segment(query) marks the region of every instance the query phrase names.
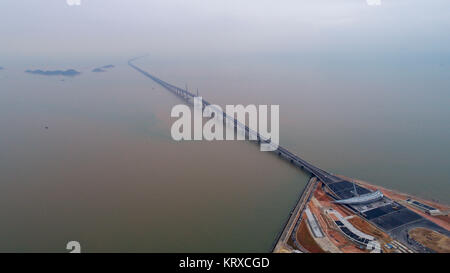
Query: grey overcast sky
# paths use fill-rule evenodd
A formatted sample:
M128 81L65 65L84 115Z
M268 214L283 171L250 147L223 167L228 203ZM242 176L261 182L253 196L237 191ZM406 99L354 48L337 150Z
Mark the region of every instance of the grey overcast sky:
M80 6L70 6L63 0L1 0L0 5L0 56L4 61L25 60L30 57L77 58L130 56L149 52L159 56L203 56L257 54L295 54L299 52L323 53L332 52L353 54L370 52L374 54L402 50L415 54L447 56L450 48L450 0L381 0L381 6L369 6L365 0L287 0L283 1L255 0L222 0L200 1L172 0L168 1L132 0L81 0Z

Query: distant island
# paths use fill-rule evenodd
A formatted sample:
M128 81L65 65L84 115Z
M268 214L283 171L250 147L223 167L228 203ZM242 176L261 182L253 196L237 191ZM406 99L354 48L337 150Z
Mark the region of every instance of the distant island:
M51 76L67 76L72 77L80 74L82 73L73 69L63 70L42 70L38 69L36 70L26 70L25 72L27 73L40 75Z
M113 65L109 64L111 65L107 65L96 68L93 69L92 72L104 72L108 71L106 69L112 68L115 66Z

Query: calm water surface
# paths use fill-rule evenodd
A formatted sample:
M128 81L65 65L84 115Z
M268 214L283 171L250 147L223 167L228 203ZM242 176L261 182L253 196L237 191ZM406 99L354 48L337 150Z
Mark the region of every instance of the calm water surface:
M367 9L363 1L345 1L344 5L334 13L316 6L299 9L304 19L277 6L286 17L269 16L266 22L257 16L251 17L258 25L244 25L240 30L248 36L233 33L235 21L220 17L209 28L202 29L203 36L184 37L186 44L175 46L175 41L167 42L167 51L152 46L168 38L137 30L130 32L119 29L125 35L135 35L133 43L146 45L146 50L129 47L119 53L80 58L72 56L58 57L41 52L33 57L14 60L13 43L0 71L0 244L0 251L64 251L67 241L80 241L83 251L168 252L214 251L259 252L268 250L308 179L306 175L270 153L260 152L258 146L244 142L174 142L170 136L170 109L182 101L126 65L127 58L149 51L149 56L136 62L140 67L170 83L198 91L209 101L219 104L280 104L280 140L282 145L323 169L450 204L450 45L448 36L449 20L443 13L449 2L435 0L434 6L408 5L399 1L375 12ZM39 76L23 73L27 68L63 68L78 69L82 74L72 78ZM92 68L111 63L116 66L106 73L91 73ZM134 23L145 24L144 15L136 11ZM435 21L431 21L424 11L434 10ZM99 26L106 19L98 15ZM188 9L185 16L196 18ZM221 32L213 31L217 23Z

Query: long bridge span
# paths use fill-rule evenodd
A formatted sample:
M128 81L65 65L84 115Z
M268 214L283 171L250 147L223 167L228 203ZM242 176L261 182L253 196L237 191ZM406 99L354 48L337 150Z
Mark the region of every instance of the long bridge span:
M300 196L296 205L291 211L291 213L285 223L282 231L277 234L275 243L272 247L272 252L279 247L276 246L286 243L290 236L297 246L296 236L292 236L295 232L304 210L318 182L322 182L331 194L332 198L339 200L346 199L353 197L358 193L365 194L371 191L354 183L327 172L317 167L281 146L271 143L271 140L266 138L239 121L233 117L229 116L220 110L214 109L215 112L223 115L223 120L234 125L234 128L239 130L250 136L249 140L256 140L271 145L274 153L287 160L292 164L316 178L315 181L311 179ZM363 208L353 205L344 205L348 208L391 236L409 247L419 252L424 250L416 244L411 242L408 236L409 230L416 227L424 227L450 236L450 232L444 228L419 215L387 197L384 197L377 205L370 209ZM166 89L189 103L193 103L195 95L187 90L178 87L168 83L152 75L133 64L135 58L128 61L130 66ZM214 108L215 107L203 99L203 107L209 106Z
M327 172L313 165L280 145L277 144L273 152L278 154L281 157L289 161L295 166L309 173L314 176L319 180L325 183L325 184L343 181L343 179ZM128 65L131 67L157 83L167 90L179 97L191 103L196 95L185 89L175 86L160 79L152 75L134 64L132 62L138 58L134 58L128 61ZM250 128L247 125L243 124L236 119L219 110L223 115L223 120L233 123L235 128L244 131L246 134L255 136L258 141L266 143L270 145L275 145L271 141ZM212 104L203 99L203 107L211 105Z

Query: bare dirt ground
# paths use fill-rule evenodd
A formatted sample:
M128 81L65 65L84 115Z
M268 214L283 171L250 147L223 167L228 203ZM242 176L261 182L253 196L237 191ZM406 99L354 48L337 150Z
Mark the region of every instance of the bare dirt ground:
M450 253L450 238L444 235L434 231L428 229L422 228L414 228L409 233L413 239L427 247L440 253Z
M328 237L326 233L327 233L328 228L327 221L327 216L325 216L321 208L319 201L313 197L309 203L309 207L311 211L315 216L320 227L324 233L325 237L321 238L314 238L319 245L323 250L327 252L338 253L342 252Z
M297 240L305 249L313 253L324 253L324 252L316 242L309 231L305 220L303 220L300 224L296 234ZM306 217L305 215L302 217Z
M316 217L321 228L324 232L330 242L342 252L347 253L366 253L369 251L360 249L360 248L344 236L337 228L334 223L333 215L327 215L322 211L326 208L332 208L340 213L343 217L354 215L354 214L338 205L334 204L329 196L318 186L310 203L311 212L312 211Z
M357 216L347 220L353 225L353 226L367 234L371 235L375 237L384 241L388 242L392 240L389 235L381 231L374 226L363 219Z
M388 253L393 251L393 250L386 248L384 244L389 243L393 240L392 239L389 235L375 227L375 226L366 221L360 217L356 216L347 220L356 228L362 231L367 234L371 235L377 239L380 243L383 252Z

